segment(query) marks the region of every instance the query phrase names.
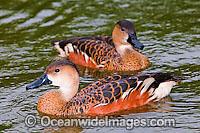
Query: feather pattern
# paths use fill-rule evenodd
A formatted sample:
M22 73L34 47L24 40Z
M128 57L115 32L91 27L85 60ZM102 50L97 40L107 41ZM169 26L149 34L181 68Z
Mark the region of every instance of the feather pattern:
M95 36L82 36L74 37L64 40L55 40L51 41L52 45L59 51L62 57L66 57L71 61L76 64L89 67L96 68L111 70L126 71L134 71L143 70L149 66L149 61L147 57L141 54L138 50L139 49L143 49L144 45L140 42L137 39L136 35L136 31L133 24L129 21L125 20L123 20L116 23L112 33L112 37L108 36L99 35Z
M115 112L121 110L127 109L144 105L161 99L169 94L174 83L179 81L181 79L178 77L173 77L172 75L164 73L158 73L154 74L131 75L116 75L107 77L95 82L84 88L78 93L74 97L73 99L66 104L66 108L64 114L67 115L84 114L82 113L91 114L105 114ZM159 86L164 83L168 83L173 85L170 87L162 87L163 90L160 89ZM161 97L159 94L162 92Z
M106 36L90 36L86 37L75 37L65 40L58 40L52 41L52 43L60 52L62 49L62 56L66 56L72 61L76 64L87 66L95 68L101 68L103 67L105 69L109 68L111 64L116 65L118 61L119 63L120 57L120 56L115 49L112 41L112 37ZM72 49L73 47L73 51Z
M48 66L44 73L40 77L40 78L30 84L31 85L26 86L27 89L31 89L39 87L43 85L50 84L60 87L58 90L50 91L46 93L39 99L37 107L38 111L47 114L58 116L63 116L83 114L90 115L97 115L113 113L117 111L124 110L140 106L147 104L151 102L157 101L169 94L173 86L184 78L165 73L153 73L149 74L127 75L115 75L106 77L95 82L82 89L77 93L79 86L79 77L78 70L75 64L67 60L61 60L52 63Z

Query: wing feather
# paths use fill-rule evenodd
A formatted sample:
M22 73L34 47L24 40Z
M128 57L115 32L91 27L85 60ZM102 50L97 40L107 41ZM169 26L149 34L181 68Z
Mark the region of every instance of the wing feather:
M79 92L68 104L68 109L67 114L74 114L84 112L91 114L105 114L125 109L129 109L129 108L141 106L150 102L158 100L168 95L173 85L184 78L179 77L175 77L170 74L162 73L154 73L152 74L130 75L119 75L109 76L98 81L86 87Z
M113 49L114 45L112 39L112 37L106 36L86 36L84 37L75 37L65 40L55 40L51 42L56 49L60 52L61 56L69 56L71 52L75 52L78 56L79 51L83 56L84 58L79 57L81 58L79 59L85 59L86 65L88 60L89 59L91 58L91 61L95 63L92 64L95 64L100 65L96 67L104 67L104 65L105 61L109 61L111 59L115 59L115 57L119 57L120 55L116 51L114 47ZM85 56L86 54L89 58L85 58ZM73 59L75 59L74 57ZM111 57L113 58L110 58Z

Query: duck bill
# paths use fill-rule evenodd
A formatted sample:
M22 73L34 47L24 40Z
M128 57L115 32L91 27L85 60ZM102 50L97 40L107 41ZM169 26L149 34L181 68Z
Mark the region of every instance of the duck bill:
M144 46L139 40L138 42L135 32L134 34L130 33L129 32L129 36L128 41L133 47L143 50Z
M40 78L30 84L26 86L26 88L27 90L37 88L43 85L50 84L52 83L52 81L48 79L48 77L46 73L43 74L39 77Z

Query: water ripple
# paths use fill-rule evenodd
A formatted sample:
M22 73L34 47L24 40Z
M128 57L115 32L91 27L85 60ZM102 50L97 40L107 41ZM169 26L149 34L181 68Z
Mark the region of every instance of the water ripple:
M11 16L7 18L5 18L0 20L0 24L6 24L11 22L15 20L16 20L25 18L29 15L25 13L16 13Z
M168 72L185 77L185 80L181 82L178 86L174 87L170 96L162 101L143 107L138 114L138 111L116 116L119 118L175 118L177 123L175 128L148 128L147 130L151 132L161 132L165 131L172 132L194 132L199 130L200 114L199 110L200 78L200 47L199 43L200 33L199 19L200 6L200 2L197 0L192 1L188 0L182 1L148 1L144 0L138 1L102 0L86 1L88 2L75 0L71 1L64 0L51 2L46 0L42 1L36 0L33 1L23 0L17 1L1 1L0 18L0 52L1 56L0 61L0 96L1 102L0 109L0 124L2 132L41 132L53 130L56 131L63 130L72 131L68 128L44 128L39 125L30 129L24 125L24 117L28 114L32 114L39 118L36 108L39 97L45 93L56 88L48 85L35 90L26 91L25 86L39 77L43 72L48 64L59 59L57 51L51 46L50 41L56 39L65 39L72 36L107 35L111 35L112 30L116 22L123 19L127 19L133 22L136 28L138 39L145 45L145 49L141 52L151 60L151 66L143 73L156 72ZM117 74L120 72L105 72L79 66L80 74L80 89L91 83L103 77L113 74ZM112 131L116 131L127 132L127 130L122 128L97 128L93 127L88 129L79 127L71 129L74 131L101 131L105 132ZM146 128L133 128L137 132L144 132Z
M47 10L43 10L38 13L34 18L30 18L30 19L23 23L18 25L18 27L25 27L30 26L35 23L38 23L44 20L44 19L53 15L56 13L54 10L46 9Z

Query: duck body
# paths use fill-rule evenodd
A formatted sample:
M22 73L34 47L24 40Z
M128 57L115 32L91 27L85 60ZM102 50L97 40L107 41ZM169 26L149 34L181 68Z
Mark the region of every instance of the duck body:
M150 64L148 58L140 53L137 49L143 49L144 45L137 40L136 33L134 26L131 22L126 20L122 20L117 23L114 28L112 35L112 36L113 37L100 35L96 36L88 36L76 37L70 38L66 40L55 40L51 42L55 48L59 51L62 57L66 57L71 61L76 64L89 67L109 70L128 71L135 71L142 70L146 69L149 65Z
M170 74L164 73L141 74L139 75L115 75L106 77L95 82L82 89L77 94L78 86L78 74L77 70L73 65L68 66L72 62L61 60L63 61L58 61L52 64L47 68L45 72L39 79L27 86L27 89L35 88L47 83L55 85L61 87L57 90L48 92L39 99L37 107L38 111L47 114L57 116L61 116L65 117L67 116L83 114L90 115L104 115L112 113L119 111L141 106L149 103L157 101L169 94L172 88L175 84L181 80L181 77L175 77ZM55 72L58 68L61 72ZM62 81L58 81L58 79L62 79Z

